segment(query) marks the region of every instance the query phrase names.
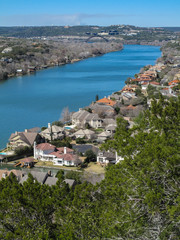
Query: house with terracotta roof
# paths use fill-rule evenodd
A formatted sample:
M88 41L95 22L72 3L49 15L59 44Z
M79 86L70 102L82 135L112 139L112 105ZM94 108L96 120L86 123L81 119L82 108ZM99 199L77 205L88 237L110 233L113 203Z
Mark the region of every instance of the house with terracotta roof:
M174 86L178 85L179 82L180 84L180 80L174 80L168 83L169 86Z
M160 83L155 81L153 81L148 84L154 86L157 87L155 86L160 86Z
M130 93L134 93L135 95L135 91L134 88L130 87L126 85L121 91L122 92L128 93L126 92Z
M104 103L96 103L98 102L95 103L91 105L90 106L90 107L92 111L92 113L98 114L99 117L103 115L105 117L112 117L116 114L114 108L112 106L103 104Z
M61 148L57 148L53 145L48 143L44 143L36 145L36 142L34 145L34 158L39 160L42 161L49 161L53 162L54 165L67 166L77 166L80 162L80 161L77 155L73 153L75 151L66 147Z
M109 106L114 106L116 103L116 101L114 101L108 98L105 97L97 101L97 103L102 103Z
M53 163L54 165L67 166L78 166L79 162L80 164L81 162L79 159L78 155L74 154L58 154L58 152L54 153L51 154L53 154L57 157L53 159Z

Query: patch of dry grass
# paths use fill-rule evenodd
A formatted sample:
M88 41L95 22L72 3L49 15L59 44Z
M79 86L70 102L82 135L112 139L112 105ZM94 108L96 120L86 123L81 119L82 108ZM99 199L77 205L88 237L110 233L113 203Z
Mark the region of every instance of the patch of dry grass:
M90 162L88 165L88 167L84 169L84 171L93 173L97 173L100 174L105 173L105 167L104 167L100 165L95 162Z

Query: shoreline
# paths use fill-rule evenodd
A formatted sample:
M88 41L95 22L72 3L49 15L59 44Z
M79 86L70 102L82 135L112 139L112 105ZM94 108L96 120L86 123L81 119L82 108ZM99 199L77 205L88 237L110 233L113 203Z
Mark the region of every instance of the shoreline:
M113 52L121 51L124 49L120 49L122 50L112 51L107 53L107 54ZM96 57L105 55L106 54L103 54L99 55L93 56L91 57ZM126 79L124 79L124 82L122 88L126 85L125 84ZM90 58L89 56L88 58L80 60L77 60L80 61L85 60ZM76 61L74 62L70 62L66 64L78 62ZM58 67L56 66L51 66L48 68L54 67ZM117 91L116 89L112 94ZM44 69L42 69L37 70L40 71ZM157 62L158 57L156 60ZM158 46L153 46L156 47ZM4 149L0 150L1 151ZM151 46L150 45L150 47L151 47ZM140 72L140 69L139 70ZM16 77L16 76L15 75L15 77ZM18 77L18 76L17 75L17 77ZM118 90L119 92L119 89Z
M0 77L0 83L5 81L11 78L22 76L30 75L38 71L53 67L67 65L65 64L70 64L94 57L102 56L105 54L109 53L123 50L123 45L120 41L119 43L115 42L102 43L100 44L95 42L90 44L88 43L84 43L80 45L74 42L72 44L58 43L59 45L55 46L56 42L50 43L45 43L40 41L36 43L40 45L46 44L49 48L53 47L54 52L46 54L45 52L41 52L40 56L36 56L36 52L33 53L27 52L23 55L22 54L16 56L11 47L11 51L7 53L3 56L1 52L2 57L0 59L0 66L5 63L4 69L2 69L2 73ZM30 47L33 42L27 42L28 44L26 48ZM61 48L64 48L65 53L59 52ZM35 57L30 57L31 54ZM17 67L13 67L14 64ZM21 62L22 58L24 60ZM36 62L34 65L34 60Z

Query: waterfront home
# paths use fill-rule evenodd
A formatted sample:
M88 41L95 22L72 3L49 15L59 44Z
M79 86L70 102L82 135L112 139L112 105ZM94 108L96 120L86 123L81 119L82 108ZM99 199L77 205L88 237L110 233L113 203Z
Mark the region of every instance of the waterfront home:
M28 66L28 72L31 73L35 72L36 71L36 67L34 66Z
M44 129L46 130L41 131L40 135L46 139L50 141L53 140L59 139L63 139L65 135L64 134L64 129L61 127L54 125L50 126L52 125L49 123L48 124L48 128Z
M121 92L130 93L134 93L135 95L135 89L126 85L121 91Z
M92 113L99 114L97 115L101 118L109 117L113 117L116 114L114 108L112 106L103 104L104 103L96 103L91 105L90 106L90 107L92 111Z
M47 143L43 143L36 145L36 143L34 143L34 158L39 160L46 161L53 161L54 156L52 155L49 154L56 151L56 147L54 145Z
M114 106L116 103L116 101L114 101L108 98L105 97L97 101L97 103L102 103L109 106Z
M26 147L24 146L32 147L34 143L35 142L39 143L43 141L43 139L38 133L34 132L28 132L28 130L23 131L25 132L18 132L12 133L9 139L9 143L7 144L7 148L14 150L19 147Z
M76 137L74 138L85 138L91 140L91 139L95 139L96 137L96 135L94 131L88 129L82 130L84 129L81 129L79 130L72 135Z
M77 166L80 162L79 158L78 157L74 152L72 149L70 152L69 148L63 147L63 151L62 152L62 148L57 148L53 145L48 143L44 143L36 145L36 142L34 145L34 158L43 161L49 161L53 162L54 165L65 166Z
M94 128L98 128L102 126L102 122L103 122L101 118L99 118L98 114L90 113L88 111L80 109L79 111L72 114L72 124L77 126L80 127L85 127L86 123L87 124L91 127Z

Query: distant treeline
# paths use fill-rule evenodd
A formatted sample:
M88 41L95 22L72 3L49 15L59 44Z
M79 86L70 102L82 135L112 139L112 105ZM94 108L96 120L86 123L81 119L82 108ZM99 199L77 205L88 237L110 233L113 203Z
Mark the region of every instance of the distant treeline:
M111 35L115 35L121 34L125 31L133 30L148 31L155 30L159 30L159 28L143 28L127 25L115 25L111 26L107 26L105 27L99 26L40 26L34 27L36 26L28 27L0 27L0 36L12 37L16 37L25 38L32 37L53 36L67 35L76 36L81 36L91 34L103 33L104 32L108 33L112 33ZM174 31L173 28L161 28L161 30L165 32L166 34L167 30ZM114 34L113 33L115 30Z
M176 32L180 32L180 27L164 27L165 30Z

